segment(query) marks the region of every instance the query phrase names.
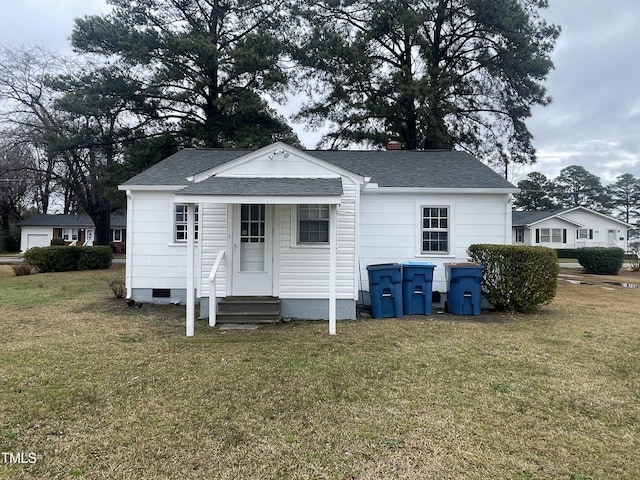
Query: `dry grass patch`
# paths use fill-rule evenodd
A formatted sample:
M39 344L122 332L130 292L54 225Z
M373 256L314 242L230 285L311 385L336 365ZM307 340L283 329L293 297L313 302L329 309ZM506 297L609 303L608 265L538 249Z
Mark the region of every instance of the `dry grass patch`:
M398 320L339 322L337 337L328 337L326 323L298 322L246 331L222 331L197 321L195 338L184 338L183 307L129 309L112 295L108 282L123 275L123 270L0 278L0 359L2 379L0 437L3 450L37 453L36 464L0 465L0 478L176 478L263 479L498 478L517 479L552 478L633 478L639 470L640 406L640 328L636 319L640 301L637 290L560 283L558 299L535 315L486 315L469 319L446 316Z

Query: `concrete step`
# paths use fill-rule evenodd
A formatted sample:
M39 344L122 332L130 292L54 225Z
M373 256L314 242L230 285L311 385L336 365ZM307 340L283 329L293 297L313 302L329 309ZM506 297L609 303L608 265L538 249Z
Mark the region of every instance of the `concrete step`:
M228 297L218 302L217 323L247 323L254 324L277 323L281 320L280 299L273 297Z

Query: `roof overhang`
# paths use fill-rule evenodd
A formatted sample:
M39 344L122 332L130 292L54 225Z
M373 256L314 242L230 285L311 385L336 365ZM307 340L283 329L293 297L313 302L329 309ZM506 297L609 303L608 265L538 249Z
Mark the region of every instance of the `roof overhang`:
M341 178L293 178L271 177L211 177L176 192L174 199L178 203L252 203L275 204L340 204L341 196L343 192Z
M118 190L125 191L174 191L179 190L185 188L185 184L177 185L132 185L122 184L118 186Z
M380 187L375 184L368 184L362 191L363 193L382 194L516 194L521 190L514 188L431 188L409 187Z

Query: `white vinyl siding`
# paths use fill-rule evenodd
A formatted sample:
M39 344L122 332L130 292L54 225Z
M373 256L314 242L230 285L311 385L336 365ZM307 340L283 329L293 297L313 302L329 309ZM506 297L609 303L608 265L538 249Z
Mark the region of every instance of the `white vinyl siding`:
M295 221L297 206L278 205L280 213L280 241L279 256L280 260L279 295L283 298L327 298L329 286L329 251L328 244L321 244L316 248L302 248L297 245L295 233L296 225ZM337 224L338 243L337 247L336 288L337 298L346 299L354 298L355 255L356 185L344 180L341 203L338 207Z
M230 252L228 251L227 238L230 231L228 211L228 206L225 204L204 204L202 207L201 224L201 241L204 246L202 256L202 267L201 274L202 280L200 290L202 297L209 297L210 289L208 278L217 256L220 251L225 251L225 256L216 274L216 297L223 297L227 294L226 290L227 282L227 266L230 259Z
M173 192L132 192L133 202L135 207L132 213L132 223L131 242L127 246L127 263L131 263L131 288L142 289L162 288L179 289L184 289L186 284L186 243L179 244L173 243L174 231L174 215ZM199 266L199 252L196 246L196 261Z
M510 207L508 196L503 194L436 194L432 195L418 194L384 194L367 192L361 196L360 211L360 273L362 288L368 291L368 276L367 265L409 261L414 260L427 261L435 264L433 290L447 291L444 263L468 260L467 250L468 246L475 243L505 244L511 241ZM448 211L449 248L447 253L424 254L422 250L422 210L423 206L433 206L446 207Z

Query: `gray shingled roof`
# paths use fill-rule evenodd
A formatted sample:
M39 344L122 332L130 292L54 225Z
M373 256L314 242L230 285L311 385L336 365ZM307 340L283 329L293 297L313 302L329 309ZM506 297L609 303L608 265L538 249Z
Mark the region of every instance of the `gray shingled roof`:
M570 209L562 209L543 211L512 211L512 226L524 226L533 224L562 213Z
M183 149L165 159L127 181L122 185L160 185L185 186L189 185L187 177L200 173L250 153L250 150L199 149Z
M180 190L180 194L194 195L198 194L213 195L238 195L255 196L259 195L274 196L298 196L302 195L317 196L339 196L343 193L341 178L257 178L235 177L211 177L201 182Z
M75 228L94 227L94 223L91 219L89 215L75 215L71 214L67 215L59 214L39 214L18 222L18 226L35 226L58 227L68 227ZM111 215L111 227L126 227L126 217L122 215Z
M310 150L305 153L354 173L371 178L371 182L383 187L453 188L457 189L472 188L500 188L515 189L515 187L490 168L465 152L444 150L418 151L394 151ZM245 150L199 149L184 149L166 159L124 183L123 186L169 185L176 186L189 184L186 178L240 157L250 152Z

